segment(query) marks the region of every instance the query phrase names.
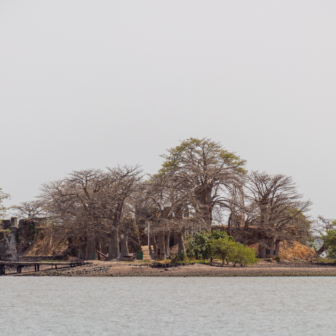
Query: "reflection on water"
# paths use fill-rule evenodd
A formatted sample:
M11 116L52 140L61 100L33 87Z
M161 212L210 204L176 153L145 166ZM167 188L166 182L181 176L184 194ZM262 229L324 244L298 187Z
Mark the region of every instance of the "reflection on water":
M251 278L90 278L32 277L0 277L0 335L46 336L53 335L204 335L336 335L335 327L336 299L336 278L326 277L293 278L287 277Z

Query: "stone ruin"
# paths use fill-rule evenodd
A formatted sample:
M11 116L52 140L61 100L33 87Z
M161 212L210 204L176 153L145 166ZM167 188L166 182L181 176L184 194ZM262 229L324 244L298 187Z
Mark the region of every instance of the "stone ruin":
M37 229L40 225L40 223L43 219L33 221L25 219L21 219L18 223L18 219L15 217L13 217L9 220L2 220L0 223L0 260L5 261L18 261L20 256L32 245L34 241L34 237L37 232Z
M18 239L18 225L16 217L13 217L9 220L3 220L0 224L0 260L13 261L17 261L18 259L17 243Z

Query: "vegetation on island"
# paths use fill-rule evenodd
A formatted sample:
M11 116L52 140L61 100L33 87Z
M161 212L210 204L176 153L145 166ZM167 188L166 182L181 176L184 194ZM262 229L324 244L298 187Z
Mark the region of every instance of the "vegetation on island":
M321 246L318 251L318 254L325 252L327 258L334 260L336 260L336 220L331 219L327 219L321 216L320 215L317 221L317 225L315 226L315 230L319 236L321 242L322 242Z
M233 237L226 235L228 234L224 231L215 230L211 232L203 231L188 237L186 244L186 255L191 258L194 257L198 260L201 259L203 260L210 259L210 263L215 258L222 261L222 267L225 263L229 265L230 263L235 267L238 263L242 266L250 265L256 263L258 260L255 255L255 251L253 248L249 248L238 242L234 241Z
M2 190L2 188L0 188L0 223L3 218L5 214L8 209L3 205L3 201L10 198L10 195L6 193L5 194Z
M292 244L299 242L306 245L317 233L316 221L311 220L307 214L312 203L303 199L291 177L280 174L272 175L265 172L247 171L246 162L236 154L228 151L218 143L206 138L201 139L192 138L185 140L162 156L163 160L161 169L155 174L144 174L139 166L122 166L74 171L62 179L44 184L36 200L21 203L15 207L18 217L33 220L42 217L46 218L38 247L41 253L51 246L66 246L81 259L91 259L97 255L97 251L111 260L128 254L132 245L133 252L137 252L143 244L142 237L149 237L149 253L153 259L166 260L169 256L175 260L191 259L204 260L220 259L222 264L238 265L248 265L257 262L255 250L247 246L258 242L257 255L261 258L279 258L280 243ZM319 231L323 242L323 249L327 252L329 257L336 258L336 237L335 222L329 221L332 225ZM170 249L172 243L179 248L173 256ZM4 198L9 196L1 193L0 202ZM215 225L220 225L221 230L214 230Z

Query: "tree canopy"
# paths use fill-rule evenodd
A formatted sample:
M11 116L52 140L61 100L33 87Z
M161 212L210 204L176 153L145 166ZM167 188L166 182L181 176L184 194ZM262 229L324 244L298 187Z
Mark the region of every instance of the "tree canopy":
M243 177L247 172L245 168L245 161L238 156L224 149L220 144L205 138L201 139L191 138L184 141L182 141L180 145L168 150L168 154L162 155L165 160L159 173L170 176L179 183L181 190L187 190L192 192L188 194L192 197L193 207L203 221L203 228L209 230L213 221L213 213L215 208L230 208L230 199L229 195L235 188L240 187L243 183Z
M7 208L3 205L3 201L10 198L10 195L6 193L5 194L2 190L2 188L0 188L0 220L3 219L4 214L5 216L6 210L9 208Z
M128 254L128 240L131 233L138 232L137 247L141 244L140 233L147 234L149 249L153 258L166 259L169 255L171 244L178 245L178 253L186 251L198 258L207 258L215 254L210 247L214 240L219 240L216 254L223 254L226 242L234 240L243 246L259 242L259 255L264 257L268 254L278 255L280 242L307 241L310 234L310 221L306 214L312 202L304 201L291 177L280 174L274 175L255 171L247 172L246 162L234 153L227 150L220 144L207 138L190 138L183 141L177 146L167 150L160 170L155 174L144 176L139 166L120 166L103 169L91 169L74 171L60 180L45 183L36 201L24 202L15 207L18 215L32 220L39 216L48 217L50 225L50 239L61 239L70 241L78 250L81 257L89 258L98 249L104 248L110 259L116 259L122 254ZM224 230L211 232L214 224L220 224ZM9 196L1 192L0 211L5 212L1 201ZM240 256L244 255L244 249L235 245L237 252L241 248Z

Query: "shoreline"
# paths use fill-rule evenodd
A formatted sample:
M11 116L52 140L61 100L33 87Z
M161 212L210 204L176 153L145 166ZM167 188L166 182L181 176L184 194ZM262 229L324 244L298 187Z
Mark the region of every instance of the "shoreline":
M270 264L262 264L244 267L220 266L216 265L212 266L204 264L179 265L158 267L157 264L135 263L93 261L84 263L84 265L72 268L61 268L57 269L43 268L38 272L28 269L19 274L15 273L8 273L3 276L54 276L77 277L238 277L255 277L304 276L336 276L336 265L330 264L326 265L316 264L292 264L288 265Z

